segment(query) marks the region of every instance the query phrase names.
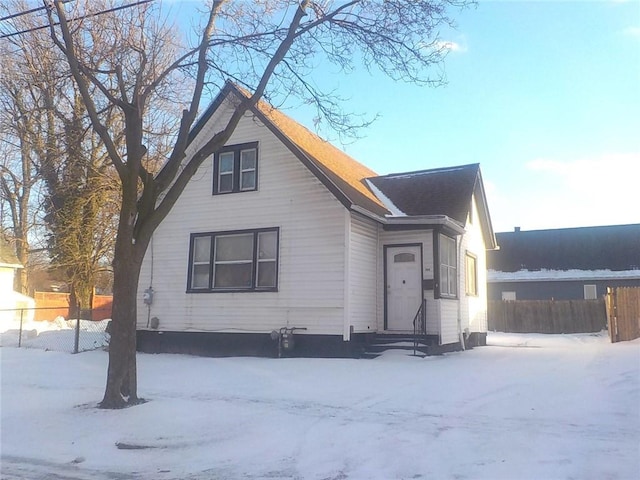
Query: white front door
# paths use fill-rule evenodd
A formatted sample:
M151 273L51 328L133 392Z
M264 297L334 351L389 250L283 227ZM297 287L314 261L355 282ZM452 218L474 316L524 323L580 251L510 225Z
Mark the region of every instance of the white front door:
M387 330L413 331L413 319L422 302L421 267L422 262L420 246L395 246L386 248L386 300Z

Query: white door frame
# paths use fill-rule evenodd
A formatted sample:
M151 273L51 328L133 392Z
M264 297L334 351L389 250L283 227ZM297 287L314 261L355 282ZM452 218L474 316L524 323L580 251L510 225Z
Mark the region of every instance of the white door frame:
M389 270L390 266L388 260L390 255L389 252L392 249L397 249L397 253L401 253L401 250L411 248L412 250L417 248L419 254L419 258L417 264L418 286L419 292L416 292L421 303L424 298L424 292L422 287L423 279L422 275L423 267L423 247L422 243L409 243L405 244L391 244L383 246L384 268L384 331L405 331L414 330L410 323L412 318L408 321L407 328L398 328L398 326L394 326L389 314L389 307L388 290L390 286ZM417 309L420 305L416 303L415 308ZM411 313L412 317L415 313L415 312Z

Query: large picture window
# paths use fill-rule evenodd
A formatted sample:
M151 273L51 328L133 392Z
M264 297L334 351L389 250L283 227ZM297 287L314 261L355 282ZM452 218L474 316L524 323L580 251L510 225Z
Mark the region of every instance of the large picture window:
M278 254L278 228L268 229L208 233L191 235L189 273L187 291L192 292L221 291L272 291L277 289Z
M229 146L225 147L214 155L214 172L213 195L257 190L258 170L258 142Z
M440 276L439 287L439 292L441 297L451 297L453 298L457 296L457 256L456 239L440 234L439 237L439 263L440 267L439 272Z

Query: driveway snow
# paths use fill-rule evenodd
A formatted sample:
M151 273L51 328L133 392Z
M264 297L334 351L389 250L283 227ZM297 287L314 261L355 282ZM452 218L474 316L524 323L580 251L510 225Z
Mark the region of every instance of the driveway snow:
M490 346L424 359L389 352L373 360L323 359L205 358L176 355L138 355L139 391L148 403L120 411L106 411L95 408L103 393L108 353L99 351L76 354L1 347L1 446L3 479L191 479L531 479L634 479L640 477L640 341L609 344L606 333L574 335L493 334L488 335Z

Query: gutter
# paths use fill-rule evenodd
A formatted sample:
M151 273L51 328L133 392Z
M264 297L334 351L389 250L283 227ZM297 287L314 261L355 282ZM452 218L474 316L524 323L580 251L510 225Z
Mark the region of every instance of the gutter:
M357 205L352 205L351 210L374 220L383 225L423 225L425 226L440 225L446 226L458 234L463 234L465 231L464 226L457 221L445 215L434 215L412 216L400 217L402 216L382 216L375 214L364 208Z

